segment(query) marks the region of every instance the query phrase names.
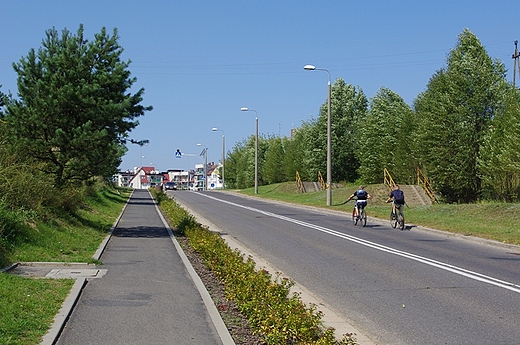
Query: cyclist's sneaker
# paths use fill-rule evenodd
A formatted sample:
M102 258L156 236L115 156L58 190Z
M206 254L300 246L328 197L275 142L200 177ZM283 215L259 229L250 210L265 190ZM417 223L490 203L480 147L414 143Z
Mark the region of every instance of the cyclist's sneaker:
M396 216L394 212L391 212L391 218L392 220L397 218L396 217Z

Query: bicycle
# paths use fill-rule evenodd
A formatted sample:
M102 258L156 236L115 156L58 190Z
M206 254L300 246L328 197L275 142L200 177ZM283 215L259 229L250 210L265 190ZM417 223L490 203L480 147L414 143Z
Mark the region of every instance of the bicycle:
M357 225L358 223L364 227L366 226L366 224L367 218L365 209L366 203L357 203L356 201L356 204L352 213L352 220L354 225ZM358 210L357 215L356 214L356 206Z
M405 226L405 220L403 211L404 207L404 204L394 204L395 206L396 213L395 215L392 211L390 217L391 227L395 228L399 225L400 230L404 230Z

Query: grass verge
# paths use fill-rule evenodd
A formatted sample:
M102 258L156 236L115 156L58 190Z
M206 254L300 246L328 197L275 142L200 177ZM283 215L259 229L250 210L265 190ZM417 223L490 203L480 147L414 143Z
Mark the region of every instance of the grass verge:
M0 298L1 302L0 313L0 343L6 345L18 345L39 344L42 337L51 326L54 318L73 285L75 280L69 279L54 280L50 279L30 279L3 273L0 276Z
M21 262L79 262L94 263L92 257L101 242L105 238L113 224L114 220L118 217L131 191L104 188L95 194L87 196L80 208L72 214L64 212L59 214L48 216L46 220L25 223L23 230L18 232L10 241L8 253L6 256L8 263Z

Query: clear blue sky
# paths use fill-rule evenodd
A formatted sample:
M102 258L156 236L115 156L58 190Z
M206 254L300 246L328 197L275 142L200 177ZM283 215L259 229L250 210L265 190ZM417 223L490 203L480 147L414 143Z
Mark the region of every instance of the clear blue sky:
M0 47L0 82L2 91L16 93L16 75L11 66L32 48L39 49L46 30L54 27L60 31L65 28L75 33L80 23L84 24L86 36L90 39L104 26L111 34L113 27L118 29L125 59L131 59L130 71L138 79L134 92L141 87L145 88L144 105L152 105L155 109L139 119L140 125L129 134L135 140L149 139L149 146L131 145L120 167L123 171L139 165L154 165L158 170L189 169L202 162L199 143L208 147L208 161L220 162L222 150L222 132L212 132L213 126L225 131L226 151L255 132L255 112L240 112L242 106L258 112L260 134L289 136L291 129L317 116L320 106L326 101L328 75L323 71L305 71L302 66L309 64L330 70L332 81L338 78L361 88L370 100L381 87L387 87L400 95L410 106L420 92L424 91L431 76L446 64L446 54L456 46L458 35L466 28L476 34L491 56L503 62L508 70L508 80L512 80L514 40L520 40L520 1L514 1L348 1L344 0L314 1L227 1L54 1L1 1L0 29L2 36ZM178 148L186 155L176 160L174 153Z

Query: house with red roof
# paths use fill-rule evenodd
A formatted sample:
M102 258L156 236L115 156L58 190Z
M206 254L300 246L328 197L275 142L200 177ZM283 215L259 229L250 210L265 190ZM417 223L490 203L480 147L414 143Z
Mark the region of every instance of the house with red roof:
M164 176L161 172L156 171L154 167L142 167L137 170L134 176L132 176L128 182L128 187L136 189L146 189L157 186L161 186L163 182Z

